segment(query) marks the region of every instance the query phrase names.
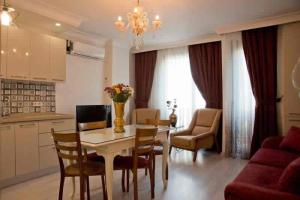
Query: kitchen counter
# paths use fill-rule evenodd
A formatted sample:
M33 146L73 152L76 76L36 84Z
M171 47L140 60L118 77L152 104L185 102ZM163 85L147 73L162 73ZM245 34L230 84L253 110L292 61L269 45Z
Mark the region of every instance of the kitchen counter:
M48 112L50 113L37 113L19 114L13 114L9 116L3 117L0 118L0 124L9 123L21 122L34 121L52 120L63 119L73 119L75 115L69 114L54 113Z

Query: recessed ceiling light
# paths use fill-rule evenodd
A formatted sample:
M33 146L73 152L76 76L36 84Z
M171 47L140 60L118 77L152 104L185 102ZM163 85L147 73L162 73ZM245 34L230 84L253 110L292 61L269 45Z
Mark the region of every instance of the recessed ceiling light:
M61 25L61 23L57 23L59 22L55 23L55 26L60 27Z

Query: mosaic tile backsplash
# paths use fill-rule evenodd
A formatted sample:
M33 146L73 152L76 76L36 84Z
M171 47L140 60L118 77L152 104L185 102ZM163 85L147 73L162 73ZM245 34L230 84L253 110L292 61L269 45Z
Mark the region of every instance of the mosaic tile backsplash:
M49 83L30 81L24 81L3 79L1 82L1 99L2 111L1 115L6 116L10 114L21 113L49 112L55 112L56 108L55 107L55 83Z

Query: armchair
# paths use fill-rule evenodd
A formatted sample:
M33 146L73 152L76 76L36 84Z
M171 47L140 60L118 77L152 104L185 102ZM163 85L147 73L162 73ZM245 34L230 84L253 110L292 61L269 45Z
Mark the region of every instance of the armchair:
M147 108L141 108L133 110L131 123L134 124L147 124L147 120L149 119L152 120L159 121L160 117L160 111L159 109Z
M206 109L202 109L196 110L194 114L191 122L188 129L171 134L170 139L170 154L173 147L179 148L195 152L194 153L193 160L195 162L197 157L197 153L200 148L211 148L216 141L216 135L218 131L220 118L222 110L218 109Z

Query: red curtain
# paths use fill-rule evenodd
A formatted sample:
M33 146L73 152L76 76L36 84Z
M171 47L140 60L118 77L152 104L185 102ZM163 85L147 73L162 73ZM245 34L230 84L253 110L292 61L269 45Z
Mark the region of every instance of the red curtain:
M147 52L139 53L135 54L135 100L136 108L147 108L148 106L148 102L151 94L151 90L153 81L155 65L156 65L157 51L151 51Z
M243 49L244 49L246 61L251 83L253 94L256 100L254 128L251 146L251 156L259 149L263 140L270 136L278 135L277 124L276 99L277 93L277 26L272 26L263 28L248 30L242 32Z
M206 108L215 108L222 109L222 62L221 41L216 41L218 42L213 42L201 44L193 45L189 46L189 54L191 69L192 76L195 83L197 87L201 93L206 102ZM219 131L217 135L217 139L216 148L220 152L222 148L222 119L220 123Z

